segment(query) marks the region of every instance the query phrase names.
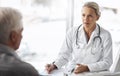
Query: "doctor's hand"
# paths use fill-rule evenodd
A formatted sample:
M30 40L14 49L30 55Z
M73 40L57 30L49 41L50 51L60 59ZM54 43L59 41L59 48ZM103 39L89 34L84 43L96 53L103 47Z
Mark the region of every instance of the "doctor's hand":
M75 69L74 72L76 74L84 72L88 72L89 70L88 66L86 65L81 64L77 64Z
M46 71L47 69L48 74L50 74L50 72L56 69L57 69L56 65L52 64L47 64L45 67Z

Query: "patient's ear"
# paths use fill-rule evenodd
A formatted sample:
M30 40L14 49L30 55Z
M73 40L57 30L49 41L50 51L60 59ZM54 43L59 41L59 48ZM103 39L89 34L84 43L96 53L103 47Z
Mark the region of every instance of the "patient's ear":
M14 31L13 30L10 34L9 39L12 44L15 44L17 39L17 33Z

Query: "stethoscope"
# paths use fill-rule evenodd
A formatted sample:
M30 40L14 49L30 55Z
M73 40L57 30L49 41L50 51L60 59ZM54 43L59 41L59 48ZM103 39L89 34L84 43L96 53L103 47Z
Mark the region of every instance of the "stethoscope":
M93 43L91 49L92 47L91 51L91 55L92 53L94 56L95 52L94 54L93 49L95 45L95 40L98 41L97 39L99 39L99 44L103 43L102 42L102 38L100 36L101 31L100 33L100 28L99 24L97 24L98 28L98 35L93 38ZM82 24L77 28L76 37L76 44L78 47L77 46L78 50L80 48L78 42L78 34L79 30L82 25Z

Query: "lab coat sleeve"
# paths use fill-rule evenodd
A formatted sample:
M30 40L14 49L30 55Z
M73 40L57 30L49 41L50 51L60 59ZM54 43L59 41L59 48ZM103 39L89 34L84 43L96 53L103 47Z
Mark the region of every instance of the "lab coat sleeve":
M107 34L104 35L104 37L102 39L103 40L103 53L102 53L102 57L101 58L100 61L96 62L96 63L88 64L88 67L91 72L94 72L94 71L104 71L104 70L109 70L110 66L112 65L113 59L112 59L112 39L110 33L108 32ZM103 39L104 39L104 40Z
M73 28L72 28L69 30L68 31L66 35L66 37L62 46L58 55L57 59L56 59L54 64L56 65L58 69L60 68L68 62L69 62L70 57L71 59L72 47L72 40L73 32Z

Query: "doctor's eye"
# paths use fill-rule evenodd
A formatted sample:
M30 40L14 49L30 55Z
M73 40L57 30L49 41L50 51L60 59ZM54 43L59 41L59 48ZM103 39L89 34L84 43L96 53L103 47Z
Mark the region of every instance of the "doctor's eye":
M88 15L88 17L94 17L92 15Z
M82 14L82 17L85 17L85 14Z

